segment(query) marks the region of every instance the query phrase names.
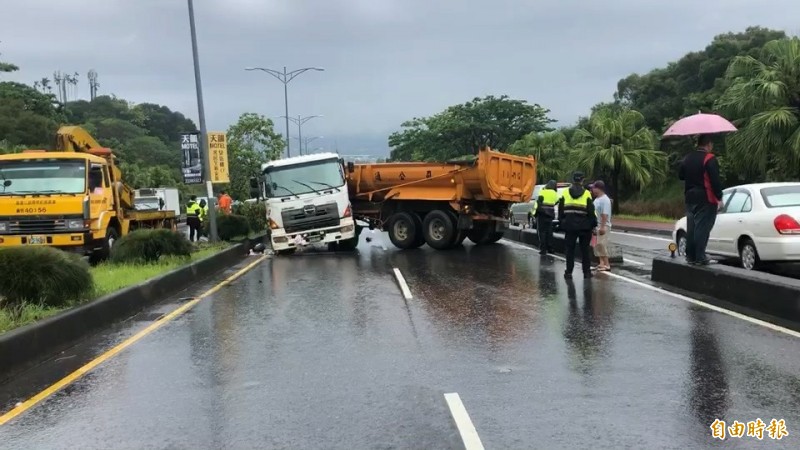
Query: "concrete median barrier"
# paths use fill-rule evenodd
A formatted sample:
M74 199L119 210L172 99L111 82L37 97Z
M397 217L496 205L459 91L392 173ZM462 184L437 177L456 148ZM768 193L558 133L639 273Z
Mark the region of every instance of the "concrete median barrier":
M536 230L515 228L511 227L505 233L504 238L529 245L539 247L539 237ZM624 261L621 249L612 243L609 249L609 259L611 263L622 264ZM565 244L563 236L554 235L552 245L554 252L563 255L565 251ZM579 250L576 255L576 259L581 259ZM593 256L593 262L597 263L598 259Z
M651 280L673 290L703 296L705 301L792 329L800 330L800 280L794 279L757 271L748 271L744 269L717 264L706 266L692 266L685 263L681 258L658 257L653 260Z
M84 338L119 321L129 318L149 307L189 287L194 283L214 275L243 260L256 241L246 240L211 256L144 282L115 292L74 308L62 312L56 315L0 335L0 379L5 378L44 359L68 348Z

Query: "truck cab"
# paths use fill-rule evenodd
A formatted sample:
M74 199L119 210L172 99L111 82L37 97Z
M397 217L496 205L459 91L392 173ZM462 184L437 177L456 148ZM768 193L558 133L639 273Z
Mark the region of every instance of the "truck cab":
M290 253L306 243L327 243L331 247L354 249L357 243L356 227L352 214L342 162L336 153L317 153L272 161L262 165L261 179L251 179L251 197L264 198L272 247L276 253Z
M99 261L107 258L116 239L138 228L175 228L175 212L162 210L136 211L133 190L123 182L121 172L110 149L102 147L83 128L65 125L59 129L56 136L56 151L26 150L21 153L0 155L0 247L39 245L51 246L89 256L91 261Z

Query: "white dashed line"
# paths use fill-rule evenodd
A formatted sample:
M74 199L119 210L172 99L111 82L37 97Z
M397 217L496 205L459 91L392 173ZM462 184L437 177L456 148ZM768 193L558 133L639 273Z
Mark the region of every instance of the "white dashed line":
M401 289L404 296L406 300L412 299L412 295L408 286L402 274L398 268L394 268L393 270Z
M484 448L477 432L458 394L456 393L446 393L444 396L460 434L466 450L483 450Z
M713 305L679 294L618 274L609 272L603 272L604 274L639 286L660 293L721 313L779 332L795 337L800 338L800 332L789 329L764 321L733 311ZM512 241L504 240L506 242L512 244L512 246L529 250L536 250L532 248ZM557 255L551 254L549 255L560 260L565 261L564 257Z

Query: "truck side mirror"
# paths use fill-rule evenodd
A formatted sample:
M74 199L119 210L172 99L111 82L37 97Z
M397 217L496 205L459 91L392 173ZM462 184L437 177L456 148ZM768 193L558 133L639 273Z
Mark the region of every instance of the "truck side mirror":
M257 178L253 177L249 177L249 190L250 198L253 198L260 199L261 192L260 191L260 186Z
M351 161L350 160L347 164L347 168L349 173L353 173L355 170L355 166L353 162Z

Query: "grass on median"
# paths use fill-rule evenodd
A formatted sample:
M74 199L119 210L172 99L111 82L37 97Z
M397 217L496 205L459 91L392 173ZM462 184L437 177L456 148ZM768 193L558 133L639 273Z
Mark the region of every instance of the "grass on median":
M132 265L128 264L113 265L109 263L104 263L90 269L95 285L95 291L91 297L82 302L70 302L61 307L50 307L38 304L24 303L13 309L0 308L0 334L54 315L62 311L118 290L141 283L160 274L166 273L195 261L208 257L228 247L228 243L216 243L214 244L200 244L199 250L193 252L189 259L176 257L165 258L157 263Z

